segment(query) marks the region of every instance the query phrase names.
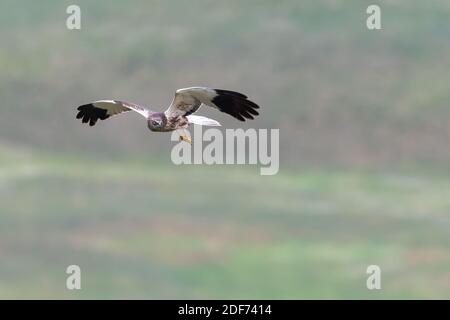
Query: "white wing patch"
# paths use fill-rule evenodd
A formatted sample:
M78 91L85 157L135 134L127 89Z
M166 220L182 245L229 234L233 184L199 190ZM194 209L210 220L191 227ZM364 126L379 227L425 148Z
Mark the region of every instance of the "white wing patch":
M116 115L126 111L129 111L129 108L127 108L113 100L100 100L92 103L94 107L106 110L107 111L107 115L110 116Z
M207 104L214 99L217 95L216 91L214 89L205 87L189 87L191 88L186 88L180 89L176 91L176 94L189 95L194 97L204 104Z
M94 107L102 109L107 110L107 115L111 116L119 114L123 112L130 111L134 111L140 114L146 118L151 114L149 110L134 103L115 100L99 100L93 103Z
M221 126L221 124L217 121L206 117L193 115L190 115L186 117L188 119L189 123L205 126Z

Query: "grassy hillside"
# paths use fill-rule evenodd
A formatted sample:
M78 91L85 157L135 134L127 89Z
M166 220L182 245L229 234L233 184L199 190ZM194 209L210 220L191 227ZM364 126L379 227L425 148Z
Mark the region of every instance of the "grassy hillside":
M449 277L450 249L450 177L448 172L450 131L449 22L450 6L446 0L427 2L416 0L381 1L383 30L369 32L365 27L365 9L375 1L345 0L299 1L295 0L165 1L76 1L82 10L82 30L70 31L65 28L66 8L72 1L0 1L0 97L0 298L450 298ZM245 125L213 110L202 109L202 114L217 119L228 128L247 127L280 128L280 174L262 177L255 166L173 166L169 159L171 145L169 135L151 134L137 115L126 115L88 129L75 120L75 106L102 98L116 98L146 104L156 110L164 110L178 87L205 85L243 91L261 106L261 116ZM82 291L72 292L65 289L66 266L77 263L82 269ZM366 268L373 263L382 268L382 291L366 290Z
M450 158L447 143L450 137L448 103L450 96L448 71L450 47L447 41L450 29L447 19L450 9L446 1L401 1L382 3L382 31L368 31L365 26L365 8L374 1L274 1L134 1L125 3L105 1L78 1L82 11L82 31L70 31L65 28L66 8L69 2L2 1L0 13L2 44L0 52L2 106L0 110L0 137L22 144L33 145L55 151L100 153L117 156L130 152L143 155L148 151L142 145L151 144L157 150L167 151L165 138L161 136L146 137L136 118L115 120L97 130L87 131L74 121L74 106L99 98L118 98L147 104L157 110L165 109L176 88L194 85L207 85L245 91L264 108L262 116L250 126L281 128L282 154L286 164L334 164L354 166L402 166L410 163L446 166ZM228 117L206 108L203 113L217 118L229 127L242 126Z
M3 148L0 181L2 212L0 219L0 248L2 256L0 267L0 298L333 298L449 298L450 292L446 284L450 257L447 249L450 244L448 215L450 183L447 175L426 175L408 172L394 174L340 171L284 173L274 177L255 176L253 167L169 167L149 162L117 162L99 163L95 161L33 155L24 151L14 154ZM65 290L65 267L76 263L82 267L83 290L75 293ZM366 269L371 263L382 267L382 292L372 292L365 289Z

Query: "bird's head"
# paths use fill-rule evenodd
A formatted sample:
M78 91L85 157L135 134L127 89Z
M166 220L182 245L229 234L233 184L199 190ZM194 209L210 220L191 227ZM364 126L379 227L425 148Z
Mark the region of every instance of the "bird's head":
M162 131L164 128L167 122L164 113L160 112L158 112L150 115L148 119L148 126L150 130L155 131Z

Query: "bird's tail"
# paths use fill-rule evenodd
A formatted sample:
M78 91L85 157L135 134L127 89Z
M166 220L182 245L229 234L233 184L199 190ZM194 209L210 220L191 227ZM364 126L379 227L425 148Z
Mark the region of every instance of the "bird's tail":
M188 119L189 123L205 126L221 126L221 124L215 120L211 119L206 117L193 115L190 115L186 117Z

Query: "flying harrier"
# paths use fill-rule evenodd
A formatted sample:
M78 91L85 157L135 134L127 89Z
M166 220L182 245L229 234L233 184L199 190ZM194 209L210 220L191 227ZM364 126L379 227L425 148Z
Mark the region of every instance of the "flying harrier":
M105 120L113 116L129 111L135 111L147 119L148 127L151 131L158 132L168 132L180 129L185 129L191 124L210 126L220 126L220 122L201 116L193 115L203 104L217 109L232 116L241 121L248 119L254 119L258 114L257 110L259 106L240 93L232 91L202 87L192 87L177 90L174 98L168 109L164 112L154 112L142 106L133 103L115 100L100 100L78 107L78 112L77 119L82 119L82 123L89 123L90 126L94 126L98 120ZM181 140L191 143L190 138L184 133L179 135Z

